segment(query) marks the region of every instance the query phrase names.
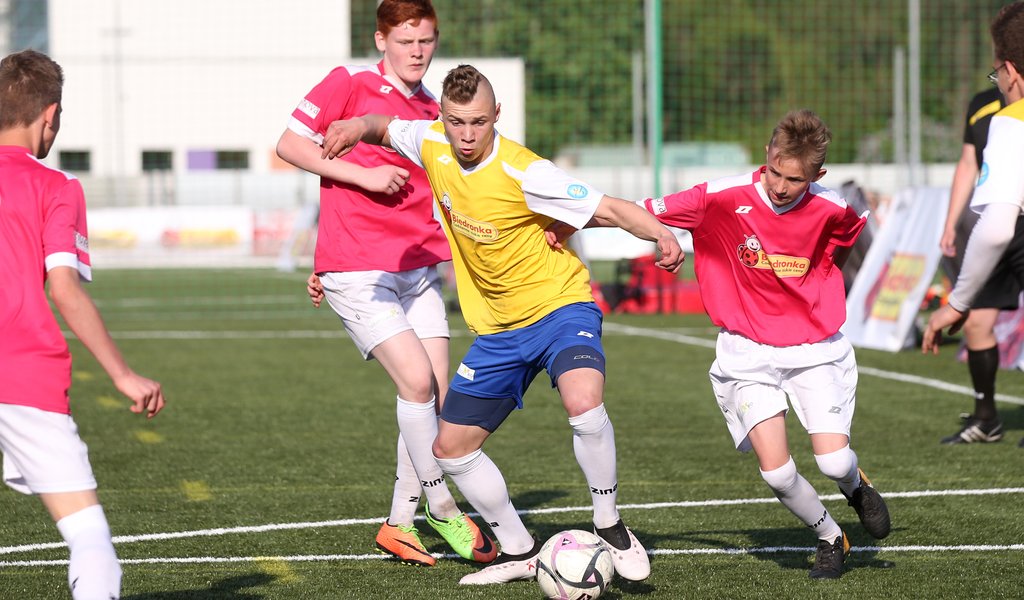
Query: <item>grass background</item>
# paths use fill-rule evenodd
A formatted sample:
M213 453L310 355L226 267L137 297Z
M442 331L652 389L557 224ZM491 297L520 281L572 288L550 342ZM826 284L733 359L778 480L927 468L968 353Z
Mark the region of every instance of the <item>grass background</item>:
M394 390L378 364L363 362L329 309L312 310L305 299L302 275L259 270L100 271L90 288L121 348L136 370L163 382L169 399L166 411L151 422L132 414L91 356L74 340L73 409L100 484L99 493L116 537L221 528L357 520L351 524L118 543L124 566L123 598L139 600L325 598L540 598L533 581L483 588L459 587L457 579L478 567L451 557L420 570L373 558L373 538L390 505L395 443ZM771 497L752 456L735 453L706 378L714 351L706 347L621 333L622 325L713 340L715 332L704 315L610 315L604 342L608 358L607 405L616 429L622 514L653 555L651 578L637 584L616 580L604 598L951 598L1024 596L1024 493L889 498L894 532L880 544L863 533L852 510L839 500L825 501L856 547L842 580L822 582L807 579L814 537L777 502L733 505L681 506L680 502ZM1009 434L1001 444L943 447L936 442L960 427L956 414L973 406L969 395L862 374L852 441L862 466L882 492L1019 488L1024 480L1024 450L1016 447L1024 429L1024 406L999 404ZM571 452L571 434L558 398L541 375L526 397L526 409L513 414L485 447L504 473L518 509L576 509L526 515L527 526L541 539L567 528L590 528L589 494ZM17 562L67 560L66 547L14 552L11 547L61 541L39 501L8 490L0 496L0 598L66 598L66 565ZM939 357L857 350L860 366L968 385L967 371L947 345ZM821 495L836 495L836 487L816 470L807 437L795 418L789 418L790 444L799 468ZM453 368L472 340L457 314L451 317ZM1024 397L1024 374L1002 370L998 384L1000 393ZM425 526L422 539L433 552L446 552L444 542ZM966 545L1017 546L970 551ZM705 553L747 548L737 554Z

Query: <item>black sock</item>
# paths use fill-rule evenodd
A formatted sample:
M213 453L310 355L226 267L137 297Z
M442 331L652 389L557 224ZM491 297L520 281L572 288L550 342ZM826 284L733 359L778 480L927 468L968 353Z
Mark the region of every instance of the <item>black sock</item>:
M999 366L999 351L998 346L983 350L967 350L967 362L975 393L975 406L973 415L975 419L986 420L996 419L998 415L995 405L995 381Z

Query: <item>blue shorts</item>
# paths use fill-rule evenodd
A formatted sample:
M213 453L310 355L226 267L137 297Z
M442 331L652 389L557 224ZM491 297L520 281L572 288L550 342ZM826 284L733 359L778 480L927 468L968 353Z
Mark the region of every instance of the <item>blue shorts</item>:
M602 313L595 303L576 303L557 309L536 323L520 329L479 336L471 346L453 379L440 416L449 423L479 426L493 432L515 408L522 408L523 394L541 370L547 370L554 388L561 373L580 368L592 368L605 374L605 358L601 342Z

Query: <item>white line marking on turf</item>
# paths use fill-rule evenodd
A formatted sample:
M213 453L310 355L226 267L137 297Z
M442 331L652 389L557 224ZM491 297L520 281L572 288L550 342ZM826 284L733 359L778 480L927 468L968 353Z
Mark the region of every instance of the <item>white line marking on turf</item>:
M242 533L259 533L273 531L374 524L379 524L384 517L311 522L284 523L163 533L146 534L126 536L113 536L113 543L118 544L198 537L208 537ZM720 499L619 505L620 509L646 510L764 504L778 503L776 497L766 498ZM953 490L929 490L886 493L885 498L914 498L948 496L979 496L1013 494L1024 494L1024 487ZM14 546L0 547L0 555L67 547L62 541ZM523 515L552 514L593 511L592 505L585 506L557 507L517 511ZM822 501L846 500L841 494L819 496ZM416 520L424 520L419 515ZM470 515L478 516L475 512Z
M654 330L607 322L603 325L605 330L612 332L640 337L647 337L707 348L714 349L716 344L714 340L678 334L667 331ZM941 390L965 395L974 396L974 390L965 386L948 383L940 380L901 373L882 370L864 366L858 366L858 372L865 374L906 383L912 383ZM995 399L1003 402L1020 405L1024 405L1024 398L997 393Z
M320 562L381 560L390 558L380 554L355 554L351 555L318 555L227 557L158 557L139 559L120 559L120 564L193 564L253 562L260 563ZM902 546L853 546L849 549L851 553L930 552L993 552L1024 551L1024 544L1011 544L1007 545L973 545L939 546L912 545ZM648 554L658 556L697 555L742 555L796 553L811 553L815 551L815 547L775 546L754 548L706 548L684 549L662 549L648 550ZM67 559L46 560L0 561L0 567L66 566L70 563ZM438 558L459 558L454 554L434 554Z

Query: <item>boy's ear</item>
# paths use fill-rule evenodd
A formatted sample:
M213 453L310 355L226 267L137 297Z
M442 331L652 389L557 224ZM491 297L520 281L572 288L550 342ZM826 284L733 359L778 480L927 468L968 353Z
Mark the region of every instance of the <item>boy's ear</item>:
M44 108L44 119L45 123L49 126L53 124L57 118L58 113L59 109L59 103L54 103Z
M816 182L820 180L827 173L827 169L821 168L820 168L817 174L811 181Z

